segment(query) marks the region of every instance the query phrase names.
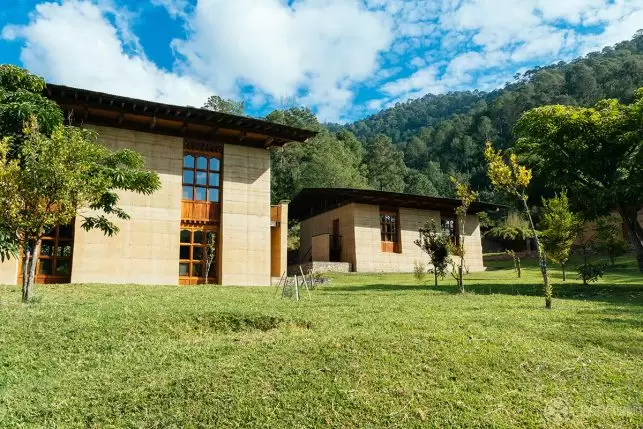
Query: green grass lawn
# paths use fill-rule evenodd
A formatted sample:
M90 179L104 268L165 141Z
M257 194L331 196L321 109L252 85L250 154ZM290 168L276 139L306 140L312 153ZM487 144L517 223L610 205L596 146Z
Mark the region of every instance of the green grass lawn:
M453 281L446 280L438 287L418 285L412 275L335 275L331 284L314 291L312 300L297 302L275 298L273 288L104 286L74 285L38 287L39 301L22 306L18 287L0 287L0 427L406 427L639 427L643 426L643 278L636 270L632 257L618 260L622 267L606 275L600 283L586 287L574 280L563 286L558 272L554 271L555 297L553 311L545 311L534 265L528 263L522 280L517 280L507 261L490 263L491 271L466 277L467 294L455 294Z

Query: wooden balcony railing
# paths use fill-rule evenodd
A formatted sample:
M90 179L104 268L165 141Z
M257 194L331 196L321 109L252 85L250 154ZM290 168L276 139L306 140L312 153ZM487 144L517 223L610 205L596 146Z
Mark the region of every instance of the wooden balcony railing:
M181 217L182 221L207 222L218 222L220 218L220 203L214 203L198 201L186 201L185 199L182 203L182 210Z

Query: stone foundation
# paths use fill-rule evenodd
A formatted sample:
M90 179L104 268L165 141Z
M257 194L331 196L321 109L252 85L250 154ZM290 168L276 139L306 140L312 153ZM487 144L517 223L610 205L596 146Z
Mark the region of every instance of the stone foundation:
M324 272L328 272L347 273L352 271L352 264L345 262L309 262L299 265L292 265L288 267L288 275L293 276L300 273L300 266L304 273L307 274L311 271Z

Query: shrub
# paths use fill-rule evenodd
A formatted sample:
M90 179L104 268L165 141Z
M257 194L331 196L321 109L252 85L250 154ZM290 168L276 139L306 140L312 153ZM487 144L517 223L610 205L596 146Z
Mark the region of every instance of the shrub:
M584 285L588 285L590 283L597 282L600 277L601 279L605 271L605 264L587 264L578 268L578 278L583 280Z
M418 282L418 283L422 283L427 273L426 265L425 263L421 261L415 260L414 263L414 276Z

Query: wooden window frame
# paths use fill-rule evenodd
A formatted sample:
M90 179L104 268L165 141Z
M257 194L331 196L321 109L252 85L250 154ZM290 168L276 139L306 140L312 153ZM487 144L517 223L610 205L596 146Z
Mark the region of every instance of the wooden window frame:
M223 157L221 152L210 152L188 149L184 149L182 161L182 200L192 202L216 204L220 204L222 197L222 169ZM197 184L197 173L205 173L206 177L206 185L201 185ZM198 188L205 189L206 194L204 200L196 199L196 193ZM185 167L185 160L188 155L194 157L194 163L193 167ZM198 167L197 160L201 157L206 158L207 164L205 169ZM185 198L184 191L186 187L192 187L192 198ZM193 176L192 184L185 181L185 172L191 172ZM214 185L210 183L211 174L216 174L218 177L218 184ZM211 169L211 163L212 159L216 159L219 162L218 169ZM218 193L216 202L210 200L212 190Z
M401 253L401 236L400 227L399 210L395 209L388 209L380 208L379 218L380 220L380 233L381 251L387 253ZM386 221L386 216L394 218L392 221ZM388 231L386 226L389 226Z
M442 233L446 234L454 245L458 245L460 241L459 224L456 216L441 216L440 222L440 226Z
M179 278L180 284L200 284L205 282L205 275L206 253L205 248L207 241L208 234L212 233L216 234L216 243L217 253L215 256L209 277L210 283L218 283L219 265L219 249L220 233L218 227L209 225L199 226L192 226L182 225L180 230L179 241ZM189 247L189 260L181 257L181 247ZM190 242L183 242L181 238L183 231L190 231ZM194 249L199 247L202 249L202 254L201 259L194 259ZM194 275L193 267L199 263L201 266L201 276ZM203 232L203 240L199 243L194 241L196 232ZM180 269L183 264L188 264L188 275L182 275Z
M35 282L39 284L70 283L73 266L74 242L75 235L74 226L74 221L69 225L62 226L70 229L71 234L66 237L60 237L60 231L61 227L56 227L52 229L50 233L41 238L41 246L36 265L35 278ZM62 274L56 273L60 261L67 261L69 266L68 272ZM51 274L40 273L43 261L51 261ZM43 254L43 244L46 242L52 242L52 250L50 255ZM70 245L70 255L58 255L59 249L64 245ZM21 282L23 274L22 269L22 261L20 261L19 268L19 282Z

